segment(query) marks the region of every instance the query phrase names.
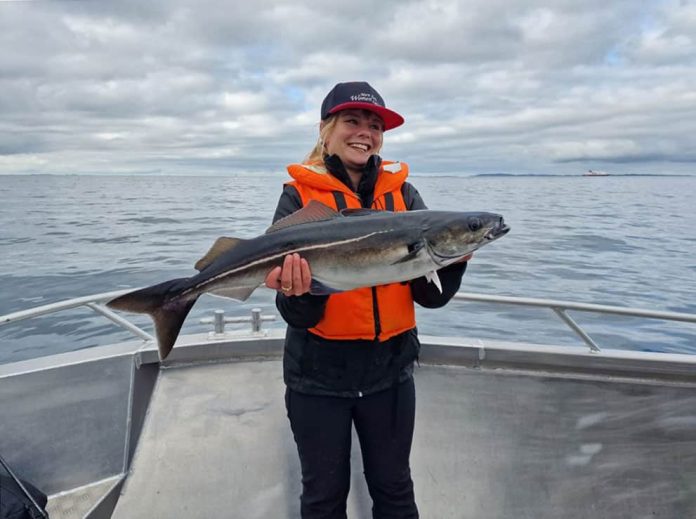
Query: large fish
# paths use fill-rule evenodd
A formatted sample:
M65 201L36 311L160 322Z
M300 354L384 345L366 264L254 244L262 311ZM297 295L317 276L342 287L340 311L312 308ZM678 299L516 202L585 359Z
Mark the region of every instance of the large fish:
M201 294L208 293L245 301L263 282L271 269L282 264L286 254L297 253L309 262L312 276L311 293L325 294L365 287L410 280L423 276L440 286L436 270L460 260L482 246L506 234L510 230L500 215L480 212L452 212L425 210L401 212L388 212L365 209L348 209L338 212L319 202L311 201L304 208L278 221L262 235L251 239L219 238L207 254L195 264L198 274L188 278L175 279L125 294L109 302L108 306L115 309L149 314L154 319L160 357L163 361L172 349L187 315Z

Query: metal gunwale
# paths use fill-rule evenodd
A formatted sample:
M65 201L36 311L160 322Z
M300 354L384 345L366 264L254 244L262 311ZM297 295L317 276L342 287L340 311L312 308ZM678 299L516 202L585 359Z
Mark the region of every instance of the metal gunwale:
M588 345L592 352L599 352L600 348L578 323L571 318L567 311L574 311L635 317L650 319L696 323L696 314L680 312L663 311L638 308L624 307L550 299L506 296L465 292L458 292L453 298L457 300L500 305L513 305L534 308L549 309ZM155 340L153 336L101 304L135 289L125 289L74 298L0 316L0 326L83 306L87 307L147 342Z

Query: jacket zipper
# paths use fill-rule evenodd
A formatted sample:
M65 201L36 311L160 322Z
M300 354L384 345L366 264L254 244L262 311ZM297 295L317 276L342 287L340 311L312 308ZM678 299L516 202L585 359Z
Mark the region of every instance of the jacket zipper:
M371 287L372 295L373 318L374 320L375 338L373 339L377 342L381 333L381 325L377 297L377 291L375 286ZM378 204L378 198L374 197L372 203L372 207L379 209Z
M378 341L381 333L381 325L377 297L377 287L371 287L372 293L372 298L373 314L375 333L375 341Z

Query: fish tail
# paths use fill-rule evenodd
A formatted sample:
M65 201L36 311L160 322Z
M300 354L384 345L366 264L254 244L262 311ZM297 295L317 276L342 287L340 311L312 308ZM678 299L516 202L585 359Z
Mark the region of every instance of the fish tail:
M170 354L185 320L198 298L198 295L187 297L176 297L179 293L175 287L187 278L172 280L131 292L118 297L108 302L107 306L114 309L132 312L148 314L154 321L157 338L160 359L163 360Z

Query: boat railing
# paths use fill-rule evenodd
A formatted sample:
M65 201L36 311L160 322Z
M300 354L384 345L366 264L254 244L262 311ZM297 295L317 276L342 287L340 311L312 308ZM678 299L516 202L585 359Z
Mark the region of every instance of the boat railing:
M463 292L458 292L453 298L458 300L498 305L512 305L550 310L588 345L591 352L601 352L600 347L580 325L569 315L568 311L574 311L672 321L696 323L696 314L624 307L548 299L526 298ZM132 290L128 289L85 296L48 304L0 316L0 326L70 309L86 307L101 315L145 341L155 341L153 336L118 314L106 307L104 303ZM260 331L262 321L272 320L274 316L261 316L259 309L254 309L250 318L224 318L224 313L217 309L214 319L205 319L201 322L214 323L216 335L224 332L224 322L251 322L254 333Z
M601 351L598 345L578 323L568 315L568 310L593 313L615 315L681 322L696 323L696 314L664 311L658 311L645 309L565 301L559 300L516 297L459 292L454 295L455 299L481 303L488 303L500 305L513 305L536 308L550 309L574 332L587 344L592 352L597 352Z
M154 337L124 318L112 311L101 303L107 302L117 297L133 290L134 289L128 289L124 290L114 291L84 296L48 304L0 316L0 326L6 325L15 322L17 322L84 306L107 318L119 326L129 331L138 337L146 341L154 340Z

